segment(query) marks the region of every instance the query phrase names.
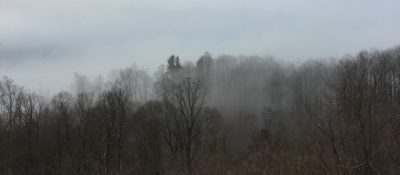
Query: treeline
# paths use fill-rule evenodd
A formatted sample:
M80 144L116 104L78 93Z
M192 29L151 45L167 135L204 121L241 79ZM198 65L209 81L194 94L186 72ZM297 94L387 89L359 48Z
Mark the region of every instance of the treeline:
M182 63L178 56L171 55L153 78L146 70L134 66L114 72L109 80L98 79L92 80L83 75L75 74L74 90L59 93L51 97L42 96L16 85L11 78L4 77L0 82L0 174L84 174L114 175L121 174L165 175L188 174L194 175L269 174L361 174L365 175L382 174L400 174L400 47L384 50L362 51L355 56L347 56L337 59L310 60L300 65L279 62L270 57L236 57L225 55L214 58L207 52L194 63L188 62Z

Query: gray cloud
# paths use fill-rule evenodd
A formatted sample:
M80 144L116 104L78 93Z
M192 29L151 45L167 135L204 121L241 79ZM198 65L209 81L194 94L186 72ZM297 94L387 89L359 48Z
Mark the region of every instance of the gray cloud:
M182 0L161 1L149 0L112 0L0 0L0 74L12 77L19 83L33 89L44 87L58 90L70 83L74 72L81 72L93 76L106 73L115 68L120 68L135 63L155 70L171 54L177 54L186 60L193 60L207 50L215 55L222 54L247 54L272 55L278 58L297 62L308 58L335 56L353 53L361 49L392 47L399 43L400 13L397 8L400 4L397 0L372 1L368 0L335 1L321 0L255 0L251 1L239 0L186 1Z

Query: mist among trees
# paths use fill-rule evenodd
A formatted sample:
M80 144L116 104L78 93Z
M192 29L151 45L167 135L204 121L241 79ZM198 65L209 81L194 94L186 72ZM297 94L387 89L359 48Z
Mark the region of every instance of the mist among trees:
M0 174L52 174L67 175L76 174L117 175L122 174L159 175L202 175L305 174L361 174L365 175L382 174L400 174L400 47L383 50L362 51L356 54L337 58L310 60L301 64L283 63L272 57L222 55L214 58L209 52L201 56L194 63L174 55L168 56L155 74L135 65L112 72L109 79L100 78L92 79L77 72L74 76L73 90L60 92L52 97L40 95L16 84L12 79L5 76L0 82Z

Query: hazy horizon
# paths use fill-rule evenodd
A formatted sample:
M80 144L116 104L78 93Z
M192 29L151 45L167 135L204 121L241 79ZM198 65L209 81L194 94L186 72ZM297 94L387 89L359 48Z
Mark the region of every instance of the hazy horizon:
M98 75L108 75L110 71L136 64L140 67L144 67L154 72L172 54L179 55L183 61L193 61L207 51L216 56L224 54L239 55L271 55L277 59L296 63L312 58L339 57L348 54L354 54L361 50L374 48L383 49L395 46L400 43L398 32L400 28L400 13L397 9L400 3L394 0L378 1L315 1L311 0L289 1L260 0L248 1L229 1L225 0L209 1L183 1L179 0L167 1L132 1L122 0L110 2L89 0L59 1L44 0L38 1L0 0L0 75L9 77L29 89L56 92L71 84L75 71L84 74L92 78Z

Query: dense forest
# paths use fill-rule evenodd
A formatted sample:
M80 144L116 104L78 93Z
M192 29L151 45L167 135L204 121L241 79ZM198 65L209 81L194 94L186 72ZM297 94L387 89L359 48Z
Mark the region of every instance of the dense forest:
M135 66L113 71L109 79L91 79L84 75L76 73L72 90L60 92L51 97L40 95L16 84L11 78L5 77L0 81L0 174L111 175L137 174L142 175L230 175L239 174L243 175L340 174L361 174L365 175L382 174L400 174L400 46L391 49L365 51L339 58L309 60L300 64L285 63L271 57L221 55L216 58L205 52L196 62L187 62L174 55L170 56L154 75L145 69Z

